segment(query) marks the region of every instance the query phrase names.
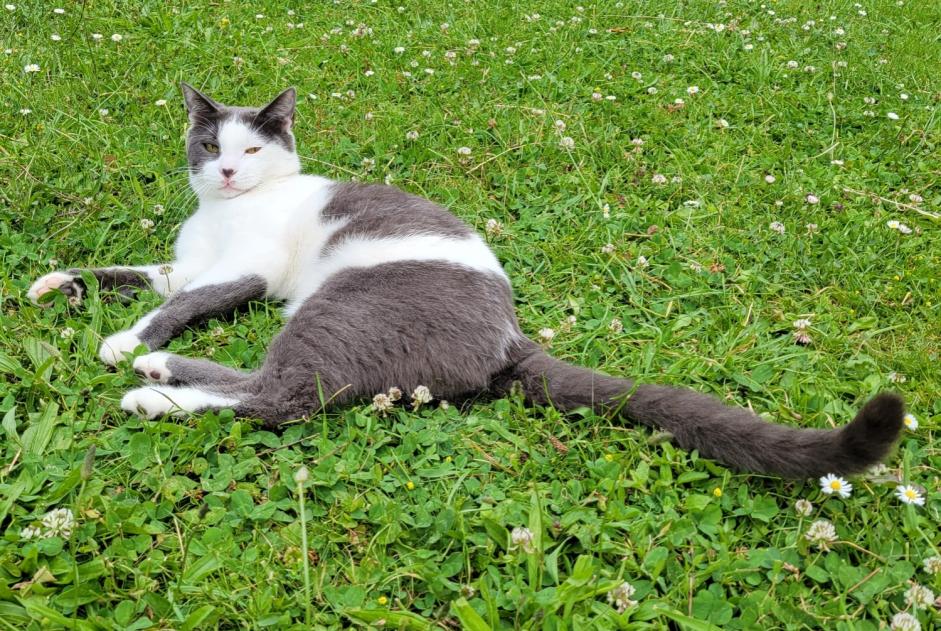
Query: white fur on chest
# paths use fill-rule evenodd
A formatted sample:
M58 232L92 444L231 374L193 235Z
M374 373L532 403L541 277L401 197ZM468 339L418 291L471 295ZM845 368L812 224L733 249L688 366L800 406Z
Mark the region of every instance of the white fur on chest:
M330 199L330 180L312 176L296 176L264 189L229 199L205 200L195 215L185 223L177 242L178 259L201 269L187 289L231 281L250 274L262 276L268 285L267 295L286 300L294 295L296 281L339 225L321 225L321 211Z

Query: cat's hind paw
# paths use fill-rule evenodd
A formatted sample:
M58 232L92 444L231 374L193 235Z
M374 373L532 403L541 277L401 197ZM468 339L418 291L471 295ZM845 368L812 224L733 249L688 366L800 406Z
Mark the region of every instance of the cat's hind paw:
M45 275L35 281L27 292L27 296L34 304L45 307L52 303L49 299L43 301L42 297L57 290L66 296L70 304L77 305L81 303L84 293L84 286L78 276L64 272L57 271Z
M151 382L163 384L169 383L173 376L168 364L170 353L162 352L157 352L148 353L135 358L132 364L135 372L144 379Z
M122 409L129 413L145 419L151 419L171 413L181 411L171 398L172 391L164 391L158 388L146 387L141 387L129 391L122 397L121 404Z

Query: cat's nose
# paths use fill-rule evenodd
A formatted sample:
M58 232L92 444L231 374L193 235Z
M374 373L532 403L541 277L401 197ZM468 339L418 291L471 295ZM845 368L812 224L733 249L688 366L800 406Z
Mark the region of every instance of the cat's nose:
M226 178L231 178L235 173L235 169L227 168L224 168L220 169L221 174Z

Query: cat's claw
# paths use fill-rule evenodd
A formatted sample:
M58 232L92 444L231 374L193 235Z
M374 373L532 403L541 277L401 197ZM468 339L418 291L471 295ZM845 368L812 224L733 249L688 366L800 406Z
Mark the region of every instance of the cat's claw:
M121 404L122 409L129 413L145 419L152 419L173 412L181 412L180 408L176 406L168 395L154 388L146 387L141 387L129 391L122 397Z
M127 330L108 336L103 342L99 351L99 357L106 364L112 366L127 359L126 355L132 355L135 349L144 343L134 332Z
M168 360L171 354L164 352L152 352L135 358L132 364L135 372L144 379L151 382L165 384L169 382L172 377L172 373L168 366Z
M42 301L42 297L56 290L66 295L70 304L75 305L80 304L84 293L84 288L77 276L68 273L56 271L45 275L35 281L28 291L27 296L34 304L45 307L51 304L50 300Z

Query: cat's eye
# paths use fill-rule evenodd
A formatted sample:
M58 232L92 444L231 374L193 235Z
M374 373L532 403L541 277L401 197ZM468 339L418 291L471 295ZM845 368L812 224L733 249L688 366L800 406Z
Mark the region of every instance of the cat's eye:
M245 153L250 154L254 154L260 151L261 147L250 147L245 150Z
M203 143L203 146L207 152L214 154L219 153L219 148L217 144L211 143Z

